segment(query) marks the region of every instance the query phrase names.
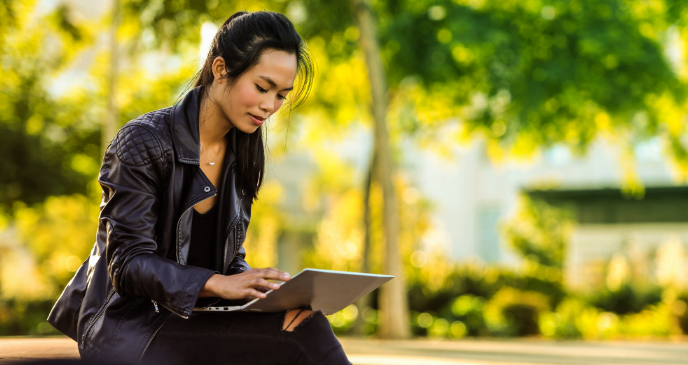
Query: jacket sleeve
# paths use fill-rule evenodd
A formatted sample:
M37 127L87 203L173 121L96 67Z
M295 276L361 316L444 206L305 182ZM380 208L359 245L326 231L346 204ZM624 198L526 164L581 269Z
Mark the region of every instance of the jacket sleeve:
M166 152L155 133L143 126L134 124L122 128L107 149L98 179L103 191L103 200L101 204L100 224L106 227L106 261L110 278L117 294L121 296L135 296L151 298L176 314L187 318L191 313L200 291L210 277L217 272L203 268L183 265L155 254L157 246L155 238L161 194L166 175Z
M251 269L250 265L245 261L246 253L243 244L236 256L232 261L229 266L228 275L233 275L238 274Z

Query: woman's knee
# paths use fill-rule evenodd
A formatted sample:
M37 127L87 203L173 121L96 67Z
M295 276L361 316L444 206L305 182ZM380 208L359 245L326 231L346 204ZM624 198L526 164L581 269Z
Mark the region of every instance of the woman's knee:
M313 310L308 310L294 309L286 312L282 326L282 330L292 332L301 324L305 321L310 319L314 314Z
M288 311L285 315L283 330L289 331L288 337L299 343L301 349L307 354L313 364L342 365L351 365L340 343L333 332L330 323L321 311L300 310L296 310ZM294 322L290 324L293 318Z

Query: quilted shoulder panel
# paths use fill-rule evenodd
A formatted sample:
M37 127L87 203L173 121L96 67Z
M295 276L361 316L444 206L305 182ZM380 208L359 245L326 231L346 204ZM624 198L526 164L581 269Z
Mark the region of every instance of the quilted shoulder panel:
M167 131L167 125L173 109L172 107L165 108L149 112L138 117L132 121L146 125L151 127L159 131Z
M120 130L115 138L116 152L119 159L125 163L138 166L148 164L162 157L164 151L158 138L149 128L136 123L129 123Z

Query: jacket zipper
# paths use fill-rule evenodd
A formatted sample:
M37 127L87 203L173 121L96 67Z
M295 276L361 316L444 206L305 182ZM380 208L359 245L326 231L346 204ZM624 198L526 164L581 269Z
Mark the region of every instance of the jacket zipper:
M160 313L159 310L158 304L163 307L167 309L171 312L185 319L186 319L190 318L181 314L170 308L162 303L159 303L155 300L151 299L151 301L154 305L154 309L156 313Z
M238 226L238 222L234 227L234 228L230 230L230 234L225 241L225 253L223 261L223 273L221 274L225 275L225 267L226 265L228 269L232 261L236 256L237 252L237 242L238 242L236 230ZM227 263L227 259L226 248L230 241L233 247L233 250L232 257L229 261L229 263ZM233 230L233 234L231 233ZM233 239L232 241L232 237L233 235Z
M241 216L243 208L243 203L241 203L239 209L237 222L234 227L234 234L233 253L232 258L229 263L236 257L238 249L238 242L237 231L239 224L239 219L241 219ZM239 200L242 201L242 199Z
M161 324L152 335L147 342L139 358L137 363L140 363L144 356L147 349L157 334L161 329L165 323L171 316L171 314L169 314L163 321Z
M176 235L176 244L177 262L180 263L179 250L179 227L182 217L191 209L197 204L214 197L218 194L213 194L213 195L206 198L202 200L190 205L190 207L185 210L180 217L178 221Z
M237 236L238 222L237 223L234 228L234 233L233 252L232 259L230 260L230 264L236 256L237 252L237 248L238 240Z
M115 289L111 289L111 290L107 297L105 302L98 312L92 320L87 329L82 336L82 340L80 348L83 350L85 348L85 344L87 336L92 331L93 327L98 320L104 313L107 306L112 297L115 293Z
M161 302L162 303L157 303L156 301L156 303L165 308L171 312L185 319L187 319L190 317L181 314L167 306Z
M231 263L236 256L237 250L237 234L236 230L238 225L238 222L241 217L242 204L240 204L239 207L239 211L237 217L237 221L233 227L234 233L233 252L232 257L227 265L231 264ZM230 170L235 167L236 162L232 162L229 167ZM224 264L226 264L226 249L223 251L225 252L225 256L223 264L223 271L224 269ZM238 199L241 201L242 199L243 198ZM224 275L224 270L223 273Z

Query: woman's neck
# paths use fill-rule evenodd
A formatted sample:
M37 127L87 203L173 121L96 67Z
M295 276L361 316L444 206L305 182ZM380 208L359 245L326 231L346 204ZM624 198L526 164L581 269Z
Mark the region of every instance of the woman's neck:
M220 147L222 143L222 140L227 133L233 126L230 121L226 120L222 112L217 105L206 97L202 100L199 110L199 128L200 142L206 150L213 150Z

